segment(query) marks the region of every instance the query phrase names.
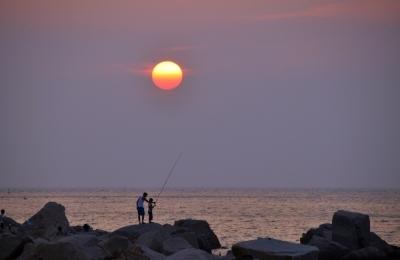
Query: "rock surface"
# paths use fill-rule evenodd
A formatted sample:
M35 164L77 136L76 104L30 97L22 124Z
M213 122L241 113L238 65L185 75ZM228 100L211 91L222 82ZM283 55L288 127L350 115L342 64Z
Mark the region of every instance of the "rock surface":
M303 244L308 244L312 237L315 235L322 237L328 240L332 240L332 224L328 223L324 223L326 224L322 224L317 228L312 228L305 233L304 232L301 238L300 237L300 242Z
M25 260L40 260L38 259L47 260L53 259L62 260L84 260L89 259L85 253L76 246L71 243L65 242L60 242L54 241L56 242L42 242L28 247L24 249L22 256L18 259Z
M194 248L183 238L181 237L172 237L167 239L162 242L162 253L166 255L171 255L175 253L184 249Z
M156 223L152 223L148 224L136 225L131 225L120 228L111 233L119 235L124 236L131 240L135 240L141 235L150 231L156 230L160 230L162 227L162 225Z
M358 249L368 247L370 242L370 223L369 216L364 214L341 210L335 212L332 221L332 240L341 244L345 246L350 249Z
M1 221L3 222L4 226L4 228L9 230L14 231L18 230L21 226L21 224L20 224L11 218L6 216L4 216Z
M99 243L99 246L111 257L117 257L121 255L127 249L132 246L132 244L128 239L127 237L122 236L114 234L109 236Z
M342 245L333 241L327 239L323 237L317 236L319 235L314 235L309 242L308 245L314 246L318 248L320 250L318 258L320 259L327 260L335 260L339 259L350 252L350 250Z
M291 259L302 260L317 260L319 251L317 247L299 244L268 238L258 238L260 239L240 242L232 246L232 251L235 257L242 257L251 256L254 258L269 260Z
M369 217L363 214L344 211L337 211L333 218L333 224L323 224L316 228L311 229L302 236L301 241L304 245L267 238L236 243L232 248L232 254L221 257L210 254L211 250L219 248L220 244L217 237L206 221L188 219L176 221L174 225L147 224L125 226L110 233L102 230L94 230L88 225L70 227L65 214L65 208L60 204L49 202L20 227L18 223L13 224L14 230L7 229L0 231L0 260L6 259L37 260L67 259L76 260L96 259L119 260L163 260L200 259L209 260L213 259L226 260L284 259L309 260L320 259L324 260L395 259L400 259L400 248L388 244L376 234L369 231ZM344 245L351 244L353 249Z
M66 218L64 206L55 202L48 202L42 209L25 222L22 224L21 230L25 233L33 237L43 237L49 239L61 234L66 234L69 230L69 223L67 218Z
M374 260L387 259L387 257L385 253L378 249L373 247L367 247L361 249L355 250L351 252L342 258L342 260Z
M163 250L163 245L162 245L164 240L171 238L170 234L166 231L162 229L158 230L153 230L143 234L139 236L139 237L136 241L137 244L146 246L147 247L151 249L161 253Z
M0 260L3 259L12 259L20 255L22 252L25 244L30 242L31 240L28 238L10 234L4 234L0 235Z
M190 249L185 249L178 252L166 258L168 260L215 260L218 259L214 256L210 254L209 254L203 250L201 250L192 248Z
M174 226L178 227L182 227L186 228L190 231L194 232L196 235L199 246L199 248L204 250L208 252L211 252L211 250L216 249L221 247L221 245L218 239L218 238L212 230L207 222L203 220L199 220L185 219L186 220L181 220L175 221Z
M155 251L145 246L141 245L138 245L134 247L131 253L133 257L131 258L134 259L134 260L144 258L142 259L159 260L163 260L167 257L162 254Z
M58 242L66 242L72 244L78 249L84 252L87 257L91 259L103 259L110 255L101 247L100 248L99 244L101 240L99 237L92 233L82 233L80 234L76 234L68 236L67 236L57 239Z
M320 249L320 259L336 259L340 260L359 259L400 259L400 249L392 245L390 245L373 232L370 232L369 220L369 216L364 214L346 211L337 211L334 215L332 225L328 224L323 224L317 228L313 228L306 232L300 239L301 243L316 246ZM329 233L331 229L332 235L331 237Z

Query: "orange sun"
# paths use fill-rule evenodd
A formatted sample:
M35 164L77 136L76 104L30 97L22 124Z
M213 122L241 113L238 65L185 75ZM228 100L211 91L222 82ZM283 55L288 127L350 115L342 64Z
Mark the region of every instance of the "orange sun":
M172 90L178 87L182 81L183 75L182 70L179 65L171 61L162 61L155 66L152 71L152 79L154 84L159 88L165 90Z

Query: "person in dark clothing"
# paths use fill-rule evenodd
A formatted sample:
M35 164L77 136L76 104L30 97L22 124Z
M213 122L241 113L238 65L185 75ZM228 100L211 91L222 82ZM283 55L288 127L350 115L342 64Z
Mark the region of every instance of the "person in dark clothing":
M1 212L0 219L0 227L1 231L3 231L5 227L4 219L5 217L5 210L3 209L1 209L0 214Z
M156 205L156 204L153 199L154 198L150 198L148 202L148 211L149 219L149 223L152 223L153 217L153 210Z

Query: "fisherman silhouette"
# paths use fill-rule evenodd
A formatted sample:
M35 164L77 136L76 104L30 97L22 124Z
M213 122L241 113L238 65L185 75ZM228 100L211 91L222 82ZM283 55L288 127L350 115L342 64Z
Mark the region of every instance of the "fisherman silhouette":
M153 198L150 198L148 202L148 211L149 219L149 223L152 223L153 217L153 210L156 205L156 202L154 202Z
M145 200L148 204L149 201L146 199L148 194L145 191L142 196L139 196L136 202L138 217L139 224L143 224L145 223L144 221L145 213L144 204Z

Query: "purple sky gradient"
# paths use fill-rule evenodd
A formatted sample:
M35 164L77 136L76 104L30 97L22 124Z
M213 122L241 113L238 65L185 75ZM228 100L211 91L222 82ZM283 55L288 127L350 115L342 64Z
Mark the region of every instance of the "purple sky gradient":
M253 1L175 0L169 1L41 0L31 1L3 0L0 6L0 187L125 187L160 186L179 151L184 153L169 186L224 187L351 187L400 188L400 1L383 0L311 1L297 0ZM172 59L183 66L186 76L181 87L172 93L156 89L144 71L162 59Z

